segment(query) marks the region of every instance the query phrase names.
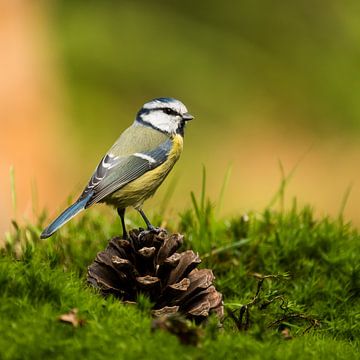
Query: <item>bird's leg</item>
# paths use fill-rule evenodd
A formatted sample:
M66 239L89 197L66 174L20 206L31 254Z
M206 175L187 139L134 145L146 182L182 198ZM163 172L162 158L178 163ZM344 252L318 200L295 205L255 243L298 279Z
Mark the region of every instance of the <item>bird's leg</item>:
M150 230L155 230L155 227L151 224L149 220L146 216L142 209L138 209L139 212L145 222L147 226L147 229Z
M142 209L137 209L145 222L147 227L147 230L142 232L141 235L145 235L147 233L155 233L157 234L163 231L165 231L164 229L156 227L153 226L148 219Z
M123 232L122 239L124 239L124 240L128 239L128 234L126 230L125 221L125 209L119 208L117 208L117 211L120 218Z

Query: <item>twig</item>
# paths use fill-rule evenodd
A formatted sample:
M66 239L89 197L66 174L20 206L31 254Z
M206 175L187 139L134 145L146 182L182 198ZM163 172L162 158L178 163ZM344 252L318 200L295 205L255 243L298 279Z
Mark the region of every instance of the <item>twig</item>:
M290 314L284 315L283 317L270 323L268 326L268 328L280 325L282 322L294 319L299 319L303 320L308 321L309 325L303 332L303 334L307 333L311 329L320 326L320 321L308 315L299 313L292 313Z
M252 273L251 276L255 277L258 281L257 285L257 289L255 294L251 301L244 305L243 305L238 309L234 311L227 309L227 312L229 316L234 322L236 326L239 331L245 330L245 331L249 329L250 321L250 316L249 309L260 302L260 295L262 288L265 279L283 279L289 277L289 273L281 274L274 274L264 275L257 273ZM286 311L283 307L285 300L282 295L278 295L262 304L259 306L260 310L264 309L270 304L277 300L283 300L280 306L282 310ZM237 318L236 313L239 310L239 315ZM245 322L243 320L245 314Z

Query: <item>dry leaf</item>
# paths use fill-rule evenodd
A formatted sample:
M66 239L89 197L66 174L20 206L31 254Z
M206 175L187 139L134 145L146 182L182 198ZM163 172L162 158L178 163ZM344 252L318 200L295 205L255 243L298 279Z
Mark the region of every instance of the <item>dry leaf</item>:
M85 320L78 317L78 309L76 308L72 308L68 313L60 315L58 318L59 321L70 324L74 327L82 326L85 324Z
M282 337L286 340L288 340L292 339L292 334L291 336L290 329L288 328L284 328L281 332Z

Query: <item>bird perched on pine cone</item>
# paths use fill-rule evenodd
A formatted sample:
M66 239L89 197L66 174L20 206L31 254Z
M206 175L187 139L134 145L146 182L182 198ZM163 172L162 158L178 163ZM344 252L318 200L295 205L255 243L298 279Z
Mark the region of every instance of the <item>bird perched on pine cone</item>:
M185 124L193 118L183 103L173 98L158 98L146 103L139 111L133 124L124 131L100 162L86 187L76 202L67 209L42 232L41 238L47 238L80 212L96 203L105 203L115 207L120 217L123 230L123 240L128 238L124 219L126 207L134 207L141 215L150 231L156 230L151 224L142 210L142 206L145 200L152 196L171 170L181 154L183 147L183 140Z

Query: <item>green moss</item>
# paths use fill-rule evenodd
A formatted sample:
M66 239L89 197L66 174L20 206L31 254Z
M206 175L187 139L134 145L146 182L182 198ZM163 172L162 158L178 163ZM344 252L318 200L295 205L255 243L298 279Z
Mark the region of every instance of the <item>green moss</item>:
M205 326L199 347L181 345L176 337L162 331L151 332L151 320L147 306L137 307L123 304L112 298L104 299L85 284L86 270L97 252L106 245L106 239L120 231L117 219L111 224L93 210L79 221L68 224L53 238L46 241L37 240L43 223L18 228L7 240L7 245L0 256L0 359L74 358L165 359L185 358L190 359L234 358L253 359L333 358L356 359L359 343L359 295L360 283L359 234L350 224L327 218L316 220L310 208L298 210L295 205L290 211L279 213L267 210L262 214L253 213L221 221L215 218L211 204L199 201L199 207L182 214L179 226L185 235L185 246L199 251L204 266L212 268L217 278L216 286L224 295L226 315L223 329L219 331L212 321ZM58 322L57 317L73 308L79 308L79 317L86 320L85 325L77 328ZM245 314L240 320L240 310L244 304L248 304L248 325ZM292 339L286 340L280 332L286 328ZM260 280L262 284L258 296L253 300ZM253 273L272 276L263 280Z

